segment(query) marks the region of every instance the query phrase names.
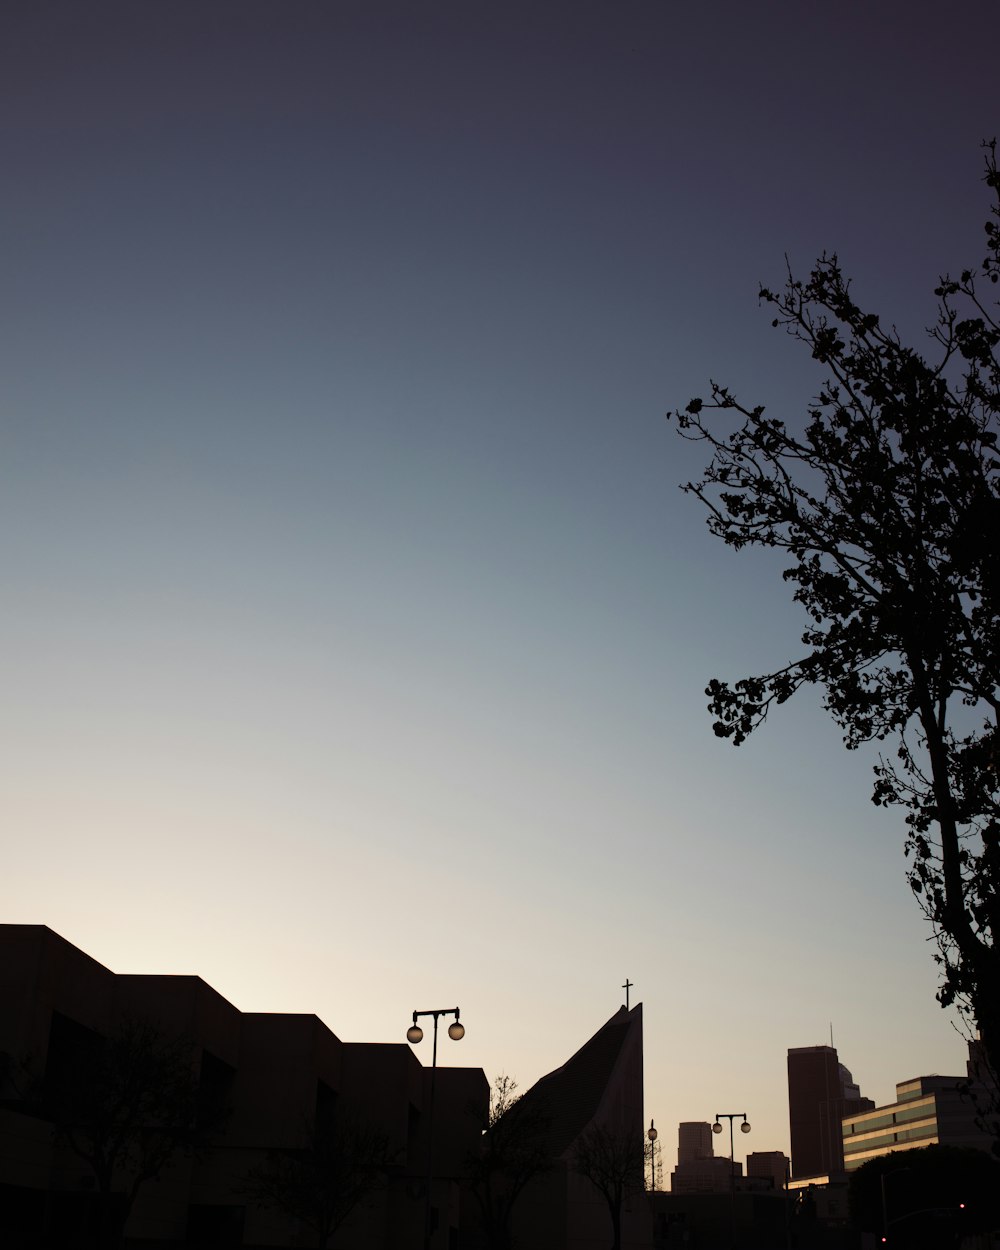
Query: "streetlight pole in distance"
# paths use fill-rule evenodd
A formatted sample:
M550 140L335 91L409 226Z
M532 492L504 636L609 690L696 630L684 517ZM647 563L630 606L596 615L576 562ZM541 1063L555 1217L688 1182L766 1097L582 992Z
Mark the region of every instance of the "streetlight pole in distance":
M656 1184L655 1165L655 1145L658 1135L653 1119L651 1118L650 1126L647 1132L647 1137L650 1144L651 1178L650 1192L655 1191Z
M448 1029L448 1035L454 1041L459 1041L464 1037L465 1029L460 1020L460 1008L438 1009L423 1011L413 1010L412 1023L406 1034L407 1041L413 1045L419 1044L423 1037L423 1030L417 1023L418 1017L433 1016L433 1043L430 1093L428 1115L427 1175L425 1200L424 1250L430 1250L431 1238L431 1191L433 1168L433 1125L436 1082L436 1072L438 1021L440 1016L454 1015L455 1019Z
M737 1242L736 1233L735 1186L734 1124L735 1118L742 1118L741 1132L745 1134L751 1132L751 1126L745 1113L716 1113L715 1122L712 1127L713 1133L720 1134L723 1130L721 1119L730 1119L731 1156L730 1183L731 1193L731 1204L732 1244L734 1250Z

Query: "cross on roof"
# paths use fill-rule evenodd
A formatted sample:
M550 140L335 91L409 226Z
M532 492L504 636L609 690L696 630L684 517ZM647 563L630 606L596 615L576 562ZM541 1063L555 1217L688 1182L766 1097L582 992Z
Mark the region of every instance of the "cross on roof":
M629 1010L629 989L635 986L627 977L626 981L621 988L625 989L626 997L626 1010Z

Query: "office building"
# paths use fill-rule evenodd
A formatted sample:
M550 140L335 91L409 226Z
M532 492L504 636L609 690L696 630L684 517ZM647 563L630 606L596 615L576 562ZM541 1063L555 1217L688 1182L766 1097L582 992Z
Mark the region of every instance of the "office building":
M758 1151L748 1154L746 1164L747 1179L768 1180L771 1188L779 1190L784 1188L789 1171L790 1161L781 1151Z
M681 1122L678 1127L678 1141L677 1164L682 1165L697 1160L712 1158L714 1154L712 1129L709 1122Z
M677 1194L728 1193L733 1185L733 1176L734 1170L737 1186L742 1176L744 1167L739 1163L735 1163L735 1170L729 1157L724 1156L693 1160L677 1166L671 1174L671 1192Z
M844 1169L843 1141L841 1123L844 1117L875 1108L871 1099L863 1098L848 1069L840 1063L837 1051L833 1046L821 1045L788 1049L787 1057L792 1178L837 1174Z
M976 1125L976 1106L973 1096L977 1087L976 1044L972 1042L970 1048L966 1076L922 1076L896 1084L896 1102L858 1114L849 1114L842 1121L843 1152L847 1172L853 1171L871 1158L937 1144L992 1150L993 1138Z
M678 1127L678 1142L677 1165L671 1173L670 1188L671 1193L689 1195L727 1192L732 1187L734 1172L737 1178L742 1177L742 1164L735 1164L735 1170L729 1156L715 1157L713 1151L713 1139L712 1126L707 1122L681 1122Z

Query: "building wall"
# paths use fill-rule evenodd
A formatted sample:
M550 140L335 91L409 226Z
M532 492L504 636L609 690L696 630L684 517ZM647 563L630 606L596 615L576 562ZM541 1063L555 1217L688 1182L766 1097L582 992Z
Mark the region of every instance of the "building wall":
M640 1004L628 1011L623 1007L561 1067L541 1079L524 1096L527 1105L537 1107L546 1125L544 1138L551 1169L528 1186L514 1210L513 1229L519 1250L605 1250L611 1239L611 1221L606 1202L592 1183L574 1170L575 1147L582 1136L595 1126L630 1137L639 1145L632 1193L622 1205L622 1250L647 1250L651 1246L652 1226L641 1153L644 1140L642 1008ZM479 1239L465 1243L478 1248L487 1244L484 1230L480 1230Z
M843 1140L840 1126L843 1117L875 1106L870 1100L862 1098L848 1071L840 1064L836 1049L829 1045L788 1049L787 1059L792 1176L796 1178L843 1171Z
M743 1173L743 1166L739 1163L735 1163L735 1170L729 1157L720 1156L712 1158L691 1159L677 1165L671 1174L670 1192L681 1194L712 1193L729 1192L733 1185L734 1173L738 1183Z
M790 1161L781 1151L771 1151L767 1152L752 1152L747 1157L747 1178L757 1177L769 1179L774 1190L780 1190L784 1188L789 1173Z
M853 1171L872 1158L935 1144L992 1150L993 1138L977 1126L975 1103L962 1089L969 1082L967 1077L934 1075L917 1078L896 1084L897 1099L894 1103L845 1117L842 1121L842 1136L846 1171Z
M677 1163L683 1164L693 1160L710 1158L714 1155L713 1136L710 1122L681 1122L678 1127L678 1144Z
M643 1056L642 1006L638 1005L622 1017L625 1037L616 1061L607 1079L594 1116L586 1128L596 1124L644 1142ZM567 1250L604 1250L611 1228L606 1202L590 1181L574 1172L571 1166L568 1180L569 1200ZM624 1201L622 1215L622 1244L625 1250L651 1246L651 1222L642 1164L633 1190ZM565 1157L572 1160L572 1147Z
M167 1038L184 1038L190 1045L193 1082L223 1095L231 1113L202 1158L175 1154L156 1181L142 1186L125 1231L130 1241L151 1244L275 1247L309 1243L295 1220L256 1206L243 1191L248 1170L264 1160L269 1150L302 1147L323 1100L349 1108L387 1137L394 1160L386 1186L337 1233L343 1250L389 1250L421 1242L426 1172L427 1072L406 1044L344 1044L317 1016L242 1013L196 976L117 976L44 926L0 925L0 1052L10 1057L0 1090L0 1239L3 1249L64 1244L54 1210L66 1208L78 1222L94 1189L87 1165L54 1140L52 1129L18 1077L22 1067L39 1078L56 1052L87 1040L88 1033L110 1037L122 1019L148 1020ZM446 1250L459 1233L460 1210L457 1180L467 1154L477 1148L488 1085L481 1069L439 1067L436 1093L434 1202L441 1216L431 1250Z
M245 1193L247 1173L273 1150L303 1147L320 1104L353 1109L388 1139L393 1162L385 1187L336 1234L342 1250L393 1250L422 1243L431 1075L406 1044L344 1043L317 1016L242 1013L202 980L191 976L117 976L44 926L0 926L0 1052L24 1057L42 1074L53 1050L88 1034L110 1037L124 1018L148 1020L167 1038L187 1039L193 1080L224 1095L231 1113L202 1157L175 1155L156 1182L143 1185L125 1230L130 1245L203 1246L204 1250L248 1246L271 1249L312 1243L295 1220L258 1206ZM609 1242L610 1220L602 1195L572 1167L574 1144L594 1124L644 1141L642 1010L618 1011L560 1070L539 1082L553 1106L552 1170L526 1194L521 1242L525 1250L598 1250ZM0 1094L0 1217L18 1207L17 1227L0 1219L2 1250L71 1244L53 1232L53 1203L82 1213L94 1188L85 1166L53 1138L52 1127L37 1111L29 1115L13 1081L12 1069ZM489 1086L481 1069L441 1067L436 1078L432 1201L439 1219L430 1250L476 1245L467 1228L460 1179L467 1157L478 1148ZM640 1162L622 1215L625 1250L647 1250L651 1243L651 1216ZM462 1047L444 1042L448 1058Z
M741 1250L775 1250L788 1244L788 1205L784 1194L738 1192L732 1197L728 1192L693 1194L676 1194L672 1192L651 1195L651 1205L654 1217L654 1245L665 1250L696 1250L731 1250L734 1244Z

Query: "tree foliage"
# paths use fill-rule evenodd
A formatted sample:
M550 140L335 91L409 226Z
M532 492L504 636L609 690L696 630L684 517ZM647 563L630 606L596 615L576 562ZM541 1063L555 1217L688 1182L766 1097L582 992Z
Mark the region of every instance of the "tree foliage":
M533 1098L525 1099L518 1094L516 1081L501 1073L492 1084L486 1122L479 1150L468 1159L469 1188L477 1204L490 1250L510 1250L514 1243L511 1221L514 1208L526 1187L535 1179L547 1173L553 1167L546 1139L550 1120L542 1105Z
M125 1018L107 1038L82 1029L72 1045L63 1047L57 1058L51 1054L44 1078L37 1080L33 1098L42 1114L53 1123L56 1139L64 1143L93 1173L97 1198L96 1242L104 1248L119 1245L127 1219L141 1186L158 1178L174 1157L201 1151L226 1114L226 1108L206 1105L199 1095L194 1049L186 1039L167 1036L155 1025L143 1019Z
M850 1175L849 1197L852 1222L858 1230L881 1234L884 1224L889 1246L945 1250L948 1245L958 1245L963 1237L993 1231L1000 1220L1000 1166L988 1153L975 1149L935 1145L872 1158Z
M987 143L984 175L992 200L985 257L978 266L941 279L935 291L937 315L926 352L917 351L857 302L835 254L821 257L805 282L789 274L783 289L759 292L778 326L809 351L826 376L803 421L791 424L742 403L725 387L712 382L709 400L695 399L673 416L683 437L706 445L711 458L702 478L683 487L706 506L710 531L735 550L756 546L780 550L789 560L783 575L808 616L803 654L778 670L736 681L712 680L707 689L716 734L739 745L802 686L817 685L849 748L883 742L892 748L877 766L873 801L905 810L909 882L934 928L942 971L939 1001L965 1011L981 1031L992 1073L1000 1072L1000 800L1000 556L1000 356L1000 313L992 294L1000 276L1000 183L994 143Z
M572 1160L574 1169L588 1180L603 1196L607 1205L613 1228L613 1250L621 1250L621 1224L623 1205L630 1196L643 1191L644 1181L645 1139L640 1131L634 1133L594 1123L578 1138L574 1148Z
M305 1144L299 1148L269 1150L263 1162L248 1171L240 1191L259 1205L282 1212L297 1221L315 1237L318 1250L324 1250L345 1220L368 1198L385 1184L386 1173L393 1161L386 1136L339 1105L322 1110L306 1127Z

